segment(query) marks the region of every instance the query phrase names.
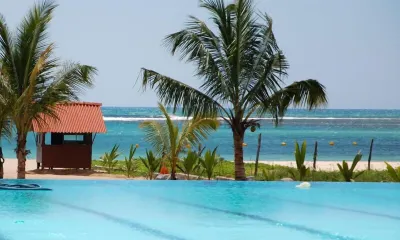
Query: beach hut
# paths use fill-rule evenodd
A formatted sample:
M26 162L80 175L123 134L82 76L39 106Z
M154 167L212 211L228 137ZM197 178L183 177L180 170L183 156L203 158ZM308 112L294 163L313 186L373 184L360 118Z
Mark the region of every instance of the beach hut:
M61 168L90 169L92 158L92 146L97 133L105 133L106 129L101 110L101 103L76 102L70 102L55 105L55 116L42 116L40 121L33 121L32 125L37 147L37 166L42 169L47 168L51 169L56 168Z

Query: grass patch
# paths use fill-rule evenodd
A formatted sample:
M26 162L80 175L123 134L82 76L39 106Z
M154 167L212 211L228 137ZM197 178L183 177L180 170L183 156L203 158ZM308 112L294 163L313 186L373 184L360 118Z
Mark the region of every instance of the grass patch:
M267 180L279 181L283 178L291 177L290 171L297 171L296 168L276 165L272 165L260 163L258 173L256 180L265 181L262 173L264 169L271 178ZM311 170L309 174L304 179L304 181L315 181L338 182L342 182L345 180L339 170L335 171L331 171ZM371 171L366 171L355 180L358 182L390 182L392 181L387 171L369 170ZM222 176L232 178L234 177L234 163L229 161L225 161L215 167L214 176ZM145 177L147 171L141 160L134 160L135 170L132 176L135 177ZM124 161L118 161L115 167L111 172L113 174L125 175L124 165ZM245 163L246 176L254 176L255 163ZM101 160L92 160L92 166L101 166ZM201 175L205 178L205 173Z

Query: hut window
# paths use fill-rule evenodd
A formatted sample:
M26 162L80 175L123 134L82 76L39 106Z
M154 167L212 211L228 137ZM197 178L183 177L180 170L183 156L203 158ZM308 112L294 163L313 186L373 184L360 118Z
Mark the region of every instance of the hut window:
M84 141L84 135L71 135L67 134L69 135L64 135L64 143L83 143Z

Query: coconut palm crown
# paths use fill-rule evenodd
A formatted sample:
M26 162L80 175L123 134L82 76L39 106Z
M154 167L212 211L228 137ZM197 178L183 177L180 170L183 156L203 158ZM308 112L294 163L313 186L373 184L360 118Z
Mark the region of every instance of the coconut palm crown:
M78 100L78 95L83 89L92 85L96 69L93 67L76 63L64 63L54 56L54 44L49 41L48 28L57 5L52 1L43 1L35 4L29 11L15 31L9 29L4 17L0 13L0 120L7 123L11 123L16 132L17 145L15 150L18 161L17 178L25 178L25 165L26 157L29 152L26 148L27 136L28 132L32 130L32 121L36 121L40 124L44 124L43 116L48 116L56 118L55 110L57 103ZM9 125L4 125L3 133L9 134Z

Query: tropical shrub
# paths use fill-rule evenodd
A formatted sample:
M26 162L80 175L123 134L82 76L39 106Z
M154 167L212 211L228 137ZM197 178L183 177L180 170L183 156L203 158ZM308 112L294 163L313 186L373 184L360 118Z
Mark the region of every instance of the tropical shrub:
M387 166L387 170L391 178L394 182L400 182L400 166L395 169L394 167L389 164L390 163L385 162L386 166Z
M179 159L179 155L188 147L198 145L202 140L206 139L210 132L216 130L219 125L219 121L215 119L205 118L195 118L185 121L181 128L171 120L170 116L163 105L159 103L159 108L166 119L165 123L161 123L158 121L146 121L140 124L140 127L144 129L145 133L145 140L151 144L156 154L163 157L163 160L169 160L171 167L171 179L175 181L176 166Z
M208 179L210 181L214 173L215 167L220 163L220 159L218 155L216 154L217 148L215 148L212 152L209 150L207 150L203 157L200 159L200 163L203 168L204 173L205 172Z
M356 173L355 170L356 166L361 159L362 157L362 155L359 151L355 157L352 163L352 166L349 168L348 164L344 159L342 165L338 164L337 165L342 175L346 182L350 182L353 181L362 174L364 173L364 171L360 171Z
M189 151L188 151L187 155L177 166L181 171L187 175L187 180L190 180L190 174L194 171L200 167L199 164L199 156L197 152Z
M119 145L114 145L112 149L109 153L106 152L101 158L103 167L105 167L107 172L108 173L110 174L117 164L117 160L116 160L120 155L119 151L118 153L119 147Z
M262 169L262 175L260 180L265 181L272 181L277 180L274 178L276 178L275 174L275 170L272 170Z
M291 176L292 174L293 179L301 181L305 178L309 171L309 168L308 168L304 165L306 153L306 141L303 141L301 149L300 148L298 143L296 140L295 145L295 154L294 152L296 162L297 174L292 170L290 172Z
M138 147L138 145L135 145L135 148L133 144L130 146L129 155L129 156L124 158L125 168L126 174L128 178L132 176L134 172L137 168L136 162L134 160L134 155Z
M141 162L142 162L146 169L146 176L149 180L153 180L154 178L154 174L159 168L161 163L161 159L156 157L151 150L149 151L146 150L146 158L140 157Z

